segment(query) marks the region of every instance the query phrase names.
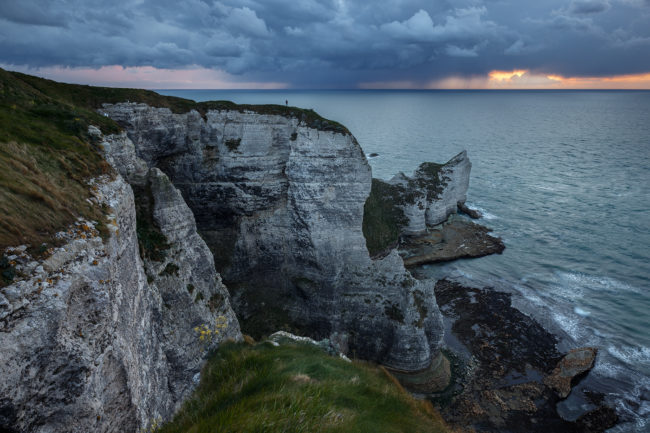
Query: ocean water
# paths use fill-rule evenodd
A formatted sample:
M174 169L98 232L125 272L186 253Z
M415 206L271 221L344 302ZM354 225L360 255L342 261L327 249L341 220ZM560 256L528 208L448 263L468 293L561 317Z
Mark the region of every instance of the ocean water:
M562 337L560 350L590 345L600 348L596 367L581 386L590 386L607 394L606 400L617 407L623 423L611 431L650 431L650 92L620 91L260 91L166 90L159 93L185 97L199 101L225 99L240 103L283 103L316 110L323 116L344 123L357 138L367 155L377 152L378 156L369 159L375 177L387 179L401 171L410 174L423 161L443 162L466 149L473 165L467 203L483 212L483 223L504 239L507 247L504 254L425 267L427 275L436 278L447 276L475 286L492 286L513 293L513 303ZM586 404L576 392L559 407L567 417L574 417Z

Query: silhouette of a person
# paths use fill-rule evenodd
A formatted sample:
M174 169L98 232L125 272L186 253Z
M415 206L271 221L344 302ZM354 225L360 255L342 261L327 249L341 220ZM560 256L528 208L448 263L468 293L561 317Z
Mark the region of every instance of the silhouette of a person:
M285 105L288 106L288 100L285 100Z

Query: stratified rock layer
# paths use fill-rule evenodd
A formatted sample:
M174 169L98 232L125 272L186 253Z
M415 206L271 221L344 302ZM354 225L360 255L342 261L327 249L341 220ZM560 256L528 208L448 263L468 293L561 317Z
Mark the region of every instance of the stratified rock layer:
M178 192L161 171L148 169L141 162L123 155L130 164L120 164L118 152L112 159L110 143L104 141L108 159L127 177L136 176L148 186L151 220L167 238L165 256L159 261L141 259L136 231L136 205L131 187L118 174L114 180L104 179L95 183L96 204L104 206L111 215L110 237L103 242L89 221L77 223L84 229L67 236L68 241L41 264L33 263L24 279L2 289L0 302L0 432L134 432L157 419L167 420L194 388L206 353L225 338L241 339L239 325L229 304L227 292L214 268L210 251L197 233L191 212ZM128 149L128 137L112 137L113 150ZM194 328L203 326L220 331L201 340Z
M194 214L200 231L213 252L217 266L233 293L233 303L246 331L259 335L281 327L295 329L316 338L330 338L343 353L362 358L375 360L396 370L415 371L427 369L438 356L443 327L431 284L415 281L405 269L401 259L395 251L378 260L370 260L362 228L365 202L370 192L371 171L360 147L352 135L308 128L298 118L233 111L208 111L203 119L197 112L173 115L169 110L152 108L142 104L104 105L103 111L122 125L135 145L138 155L151 167L159 167L181 191Z

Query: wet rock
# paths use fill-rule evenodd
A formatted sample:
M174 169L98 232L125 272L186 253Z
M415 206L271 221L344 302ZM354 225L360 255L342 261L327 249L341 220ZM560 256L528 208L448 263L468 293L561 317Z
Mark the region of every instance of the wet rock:
M555 390L560 398L565 399L571 391L571 387L576 384L579 379L593 368L597 353L597 349L589 347L585 347L572 350L560 360L553 372L544 380L544 383Z
M388 369L392 375L396 377L409 391L419 393L430 393L444 390L449 384L451 376L451 372L450 363L446 356L441 353L437 358L433 360L431 364L427 369L417 372L406 372L392 369Z
M431 394L432 400L449 423L463 429L490 432L500 431L528 433L601 432L610 427L615 420L615 411L603 405L573 422L565 420L558 414L556 406L560 399L554 388L547 385L545 379L552 374L564 358L557 348L557 338L534 320L511 306L511 295L491 288L482 289L467 287L448 279L436 282L435 293L442 313L451 330L445 337L448 347L453 348L454 366L452 374L453 386L443 392ZM588 353L577 350L568 354L570 361L564 371L576 373L585 365ZM603 403L596 394L592 393L597 405Z
M467 207L465 203L459 201L457 204L458 210L473 219L478 219L482 217L482 214L477 210Z
M583 433L596 433L603 432L615 426L619 419L617 413L613 408L605 406L600 406L600 407L581 416L575 422L578 432Z
M452 216L449 221L436 229L429 229L426 234L411 236L403 236L399 246L399 252L404 261L405 266L410 267L430 263L444 262L461 258L475 258L497 253L501 254L505 248L503 241L499 238L490 235L490 229Z

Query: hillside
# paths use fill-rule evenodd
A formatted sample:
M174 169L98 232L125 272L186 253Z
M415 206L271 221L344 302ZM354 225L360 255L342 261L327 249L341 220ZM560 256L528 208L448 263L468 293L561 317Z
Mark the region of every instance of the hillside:
M188 400L173 421L161 428L161 433L194 432L198 433L219 432L443 432L450 431L428 401L417 400L401 388L385 371L374 365L356 361L350 362L328 355L316 346L283 341L278 347L268 342L253 345L239 344L224 344L209 360L203 370L200 384L193 397Z

